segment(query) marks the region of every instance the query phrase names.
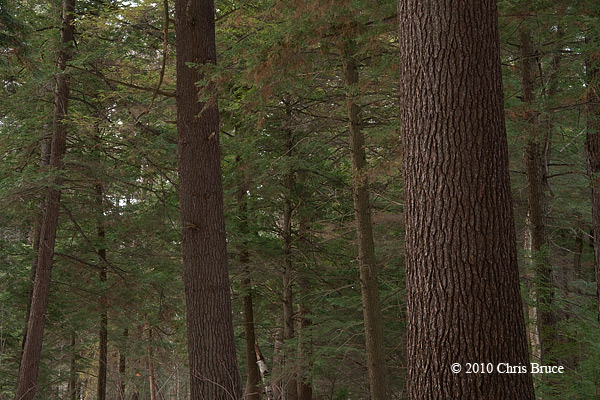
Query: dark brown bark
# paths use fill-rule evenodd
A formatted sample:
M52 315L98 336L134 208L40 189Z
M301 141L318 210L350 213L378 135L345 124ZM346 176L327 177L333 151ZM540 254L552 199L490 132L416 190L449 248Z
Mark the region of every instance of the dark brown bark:
M587 128L586 145L587 167L591 187L592 219L592 231L594 254L594 266L597 288L598 319L600 323L600 105L600 55L596 52L587 62L587 67L589 84L587 114Z
M365 332L365 344L369 382L370 400L386 400L391 398L386 371L381 310L378 283L378 271L379 267L376 260L371 218L371 211L369 195L369 180L365 149L365 139L360 124L360 111L356 97L352 95L359 81L357 63L353 55L353 44L349 41L346 46L344 63L346 84L348 88L347 103L347 110L349 125L354 210L358 247L358 260Z
M21 357L25 345L27 334L27 328L33 295L33 291L38 262L39 260L39 246L41 233L44 205L44 201L42 201L39 206L39 210L34 217L32 228L32 232L33 238L32 243L32 247L34 255L31 266L30 275L30 286L25 321L21 350ZM43 171L47 171L50 162L51 150L51 140L52 136L48 126L44 123L44 131L41 138L40 149L40 169Z
M260 400L260 393L261 393L259 372L255 350L256 339L254 321L252 293L252 282L250 276L248 242L245 237L249 234L247 210L247 187L243 169L241 167L242 180L237 193L238 208L240 213L240 233L243 237L239 252L239 259L242 269L243 276L241 284L244 319L245 344L246 356L247 370L245 398L249 400Z
M241 399L241 389L234 342L223 205L223 191L221 179L219 135L219 113L214 90L209 84L204 90L210 97L208 101L199 101L199 89L195 83L203 80L203 74L189 62L199 66L216 63L214 5L212 0L175 0L176 19L175 26L177 41L177 90L178 166L180 181L179 187L185 290L186 294L188 345L190 373L190 400L212 399Z
M15 394L15 399L22 400L32 400L36 392L44 329L45 315L47 310L54 251L60 204L60 179L58 175L54 180L54 185L48 189L46 197L40 235L38 259L32 296L31 306L20 368L17 388ZM49 167L57 171L62 168L62 159L66 149L66 141L67 127L64 120L68 114L69 78L65 72L67 63L71 56L71 49L74 36L73 13L75 5L75 0L63 0L62 11L62 25L60 42L63 48L59 51L58 64L60 71L56 77L57 82L54 103L53 130Z
M496 0L441 1L399 0L399 7L403 163L407 277L407 318L408 394L410 399L535 399L531 374L466 374L467 363L528 365L528 351L519 281L514 223L509 180L507 143L505 132ZM464 371L454 374L450 366L458 362Z
M106 400L107 380L108 342L108 319L106 303L106 297L104 294L104 286L107 280L107 262L106 264L107 251L105 243L105 238L106 234L104 222L104 212L103 185L99 183L95 185L95 190L97 213L97 236L101 244L98 250L98 255L100 259L99 266L99 277L102 287L99 302L100 315L99 336L99 348L97 386L97 400Z

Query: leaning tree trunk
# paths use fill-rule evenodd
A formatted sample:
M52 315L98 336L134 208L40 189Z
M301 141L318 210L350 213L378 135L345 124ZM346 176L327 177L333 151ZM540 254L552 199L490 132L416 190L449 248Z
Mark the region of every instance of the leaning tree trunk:
M190 400L228 400L241 398L241 388L234 341L223 205L223 191L221 179L219 133L219 114L214 87L210 84L202 91L210 98L206 101L199 101L199 89L196 83L203 80L204 74L200 71L206 64L216 64L214 5L212 0L175 0L175 20L177 60L177 88L178 168L180 180L179 188L185 292L187 309L188 352L190 372Z
M360 109L354 96L350 94L355 90L359 80L357 64L352 52L354 45L350 42L346 45L344 63L346 84L348 88L347 105L350 139L350 152L352 168L353 195L355 220L358 243L358 263L359 267L365 334L365 343L370 396L370 400L386 400L391 398L386 372L381 310L378 283L378 271L379 267L376 260L371 218L371 210L369 196L369 183L365 149L365 141L360 124Z
M29 320L29 316L33 297L33 291L39 257L39 246L42 226L42 222L44 206L44 202L43 200L39 206L39 210L34 217L32 227L32 247L34 255L31 265L30 276L30 284L27 308L26 311L24 329L22 341L20 358L22 355L27 336L27 328ZM46 128L46 124L44 124L44 130L41 138L40 153L40 170L46 173L49 166L51 151L51 135L48 128Z
M468 363L483 363L494 368L500 363L528 366L528 351L519 281L514 223L509 178L507 141L505 132L496 0L467 0L460 3L448 0L399 0L399 29L402 85L401 84L404 203L406 237L408 394L410 399L535 399L530 373L514 374L467 374ZM455 373L460 365L462 372Z
M53 185L49 188L46 196L45 207L40 236L38 259L38 264L36 271L25 341L19 372L18 383L15 395L15 400L32 400L36 393L44 329L45 315L47 310L57 228L60 205L61 192L59 188L61 183L61 178L57 175L54 179ZM63 156L66 150L66 141L67 127L64 120L68 114L69 76L65 72L67 64L71 57L71 50L74 38L74 23L73 14L75 6L75 0L63 0L62 11L61 48L58 59L58 66L60 70L56 77L57 82L54 103L54 125L49 166L56 171L61 170Z

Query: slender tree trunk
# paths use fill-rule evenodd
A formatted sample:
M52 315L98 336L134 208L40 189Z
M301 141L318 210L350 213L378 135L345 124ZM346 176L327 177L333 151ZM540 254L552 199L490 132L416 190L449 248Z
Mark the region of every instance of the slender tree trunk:
M391 397L386 371L381 312L378 283L378 271L379 267L376 260L371 218L371 210L369 196L369 181L365 150L365 140L360 124L360 109L355 98L352 94L359 82L359 75L356 61L353 55L353 43L349 40L344 50L345 56L344 63L346 84L348 89L347 102L347 110L349 123L350 149L352 172L354 210L358 244L358 260L365 331L365 342L370 396L370 400L385 400Z
M575 273L579 273L581 270L581 261L583 250L583 246L584 242L580 232L579 233L579 229L576 234L575 241L575 248L573 260L573 269Z
M97 382L97 400L106 400L107 380L108 344L108 319L106 303L106 297L104 294L105 286L107 279L107 267L106 263L107 251L105 241L106 231L105 233L104 212L103 187L101 183L95 184L95 190L97 213L97 236L101 244L99 248L98 253L100 259L99 266L99 276L102 287L101 288L102 293L99 300L100 317L99 338L99 360Z
M293 240L292 233L293 206L291 197L293 193L295 184L294 179L294 170L289 170L284 177L284 181L285 195L284 193L283 226L282 234L283 242L284 263L283 280L283 309L284 325L283 338L285 343L283 360L285 381L283 382L284 400L297 400L297 382L294 373L290 367L293 362L288 341L294 338L295 334L294 329L293 290L293 275L294 273L292 255L292 244ZM287 156L291 158L295 145L294 138L291 129L286 129ZM288 118L291 114L288 110Z
M226 244L220 161L219 130L219 114L214 86L204 88L210 98L205 102L199 100L199 89L195 83L203 80L203 74L189 63L199 66L216 63L214 5L212 0L175 0L176 19L175 26L177 41L177 90L178 166L180 181L179 187L185 291L186 295L188 344L190 375L190 400L201 400L240 399L242 393L235 349Z
M510 189L497 23L497 5L495 0L439 1L399 0L401 86L405 228L406 232L408 394L410 399L535 399L531 374L466 374L467 363L490 363L494 368L500 363L528 366L528 350L520 288L513 214Z
M149 382L150 400L161 400L163 396L160 396L159 389L156 380L155 372L154 368L153 339L153 331L151 327L148 330L147 362L148 378Z
M273 352L273 378L271 381L271 387L273 395L274 400L282 400L283 390L282 391L283 384L284 366L283 353L284 355L283 348L284 345L283 340L283 331L281 328L277 328L273 336L274 343ZM277 321L277 327L281 321Z
M311 285L309 277L313 273L305 267L298 271L297 279L298 287L297 316L296 321L297 327L296 331L298 344L297 351L298 369L297 392L299 400L311 400L313 392L311 382L307 379L308 371L312 365L311 359L312 347L312 333L311 329L312 323L309 318L310 312L310 308L309 295L311 291ZM299 215L298 244L299 248L298 253L302 255L305 259L304 264L308 263L313 264L314 256L313 246L311 240L311 223L307 207ZM301 171L297 173L300 181L300 190L298 194L302 202L310 202L311 193L307 190L307 172Z
M119 399L123 400L125 399L126 387L125 375L126 371L126 357L125 353L123 349L119 349L119 359L118 363L119 379ZM129 333L127 327L123 332L123 337L125 343L128 339Z
M248 225L247 206L247 187L243 169L241 167L241 182L237 194L238 207L240 214L240 233L243 237L239 252L239 260L243 271L243 275L241 284L244 319L245 345L247 369L247 379L245 393L245 398L249 400L260 400L260 396L261 390L259 385L260 379L255 350L256 339L254 321L252 293L252 282L250 277L248 243L246 237L249 233ZM238 162L242 161L238 157Z
M587 62L587 67L589 84L587 113L587 129L586 144L587 166L591 189L592 217L592 231L594 254L594 266L597 288L598 319L600 323L600 105L600 54L596 53Z
M537 69L536 51L533 47L531 34L523 25L519 32L521 55L521 93L524 106L524 134L526 141L523 158L527 183L528 203L528 211L525 227L525 247L526 255L529 259L529 291L532 304L529 309L529 317L531 323L530 334L530 341L533 359L542 362L545 358L545 353L549 349L551 341L550 336L555 327L554 315L551 310L553 295L546 226L547 200L546 189L548 185L546 176L547 166L547 157L546 146L550 144L539 134L544 130L534 106Z
M45 315L47 310L54 251L60 204L60 177L55 177L55 186L48 189L40 234L38 264L35 275L31 306L22 358L19 370L18 384L15 394L15 400L32 400L36 392L44 329ZM71 56L71 49L74 36L73 13L75 5L75 0L63 0L61 39L62 48L59 52L58 65L60 71L56 77L57 81L54 105L54 128L49 167L57 171L62 168L62 159L66 149L66 138L67 128L64 120L68 114L69 78L65 72L67 64Z
M309 313L309 310L304 299L300 299L298 306L298 317L297 321L298 341L298 358L301 368L299 369L297 385L298 400L312 400L312 387L309 381L305 379L307 367L311 364L307 361L310 357L312 349L310 335L311 320L306 317ZM301 294L304 298L309 288L306 279L301 278L299 281L300 291Z
M21 358L27 337L27 329L33 296L33 292L37 268L39 260L39 248L43 215L45 202L43 200L39 206L40 212L34 216L32 231L33 236L32 245L34 255L31 266L30 275L30 284L27 308L26 312L23 336L21 350ZM43 171L47 171L50 162L51 148L51 140L52 136L48 128L45 124L44 132L41 139L40 152L40 169Z
M68 395L70 400L77 400L77 388L78 384L77 380L76 349L76 336L74 332L71 334L70 347L70 367L69 374L68 391Z

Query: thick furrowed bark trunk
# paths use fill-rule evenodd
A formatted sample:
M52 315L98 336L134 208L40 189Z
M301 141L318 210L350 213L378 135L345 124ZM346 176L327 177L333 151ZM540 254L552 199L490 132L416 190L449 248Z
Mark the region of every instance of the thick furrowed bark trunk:
M528 365L528 350L520 288L508 165L508 149L505 130L496 0L439 1L399 0L399 28L402 85L401 89L405 230L406 228L408 393L410 399L535 399L531 374L467 374L468 363ZM453 373L451 366L455 363L461 367L463 372Z
M221 179L219 133L219 112L214 88L210 85L205 88L210 98L205 102L199 100L199 90L195 83L204 79L198 68L188 65L192 63L200 66L216 62L214 4L212 0L175 0L176 19L175 26L177 41L177 110L179 187L185 291L186 295L189 363L190 371L190 400L229 400L241 398L242 394L234 341L223 205L223 191Z
M32 400L37 390L37 383L43 338L45 317L48 305L48 301L56 235L60 205L61 190L50 188L47 193L43 218L40 233L39 252L28 322L26 336L19 372L18 384L15 394L15 400ZM62 159L66 149L66 140L67 128L63 120L68 116L69 77L65 72L67 64L71 57L70 52L74 36L73 15L76 0L63 0L61 42L63 48L59 51L58 66L61 71L56 76L57 81L54 105L54 130L52 138L50 161L49 167L59 171L62 167ZM60 185L60 178L56 177L54 183Z
M359 108L354 97L348 93L347 105L350 139L350 150L352 170L354 210L358 244L358 259L365 331L365 342L369 380L370 400L385 400L391 397L386 371L382 325L382 319L378 283L378 267L376 259L371 219L371 210L369 196L369 183L363 134L360 127ZM344 61L346 84L350 93L352 87L358 84L359 78L356 61L346 48ZM353 48L350 43L348 47Z

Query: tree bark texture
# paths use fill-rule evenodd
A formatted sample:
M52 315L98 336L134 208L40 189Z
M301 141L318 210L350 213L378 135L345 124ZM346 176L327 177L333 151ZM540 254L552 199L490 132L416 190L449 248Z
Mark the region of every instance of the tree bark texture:
M32 400L36 393L43 338L45 317L47 311L56 235L60 205L61 192L58 188L62 182L58 175L54 180L53 185L47 192L40 234L39 251L31 304L25 342L19 372L18 384L15 394L15 400ZM69 76L65 72L67 64L71 57L71 50L74 38L73 14L75 6L75 0L63 0L62 9L62 25L60 41L62 47L59 52L58 61L59 72L56 77L57 82L54 101L53 130L49 167L57 171L61 170L63 156L66 150L66 141L67 127L64 120L68 114L69 82Z
M223 206L223 191L221 179L219 138L219 112L213 88L209 84L206 90L212 94L207 102L199 101L199 89L195 83L202 80L203 74L188 63L200 66L216 63L214 5L212 0L175 0L176 19L175 26L177 41L177 85L176 90L178 141L178 157L180 209L182 224L182 245L187 312L188 347L190 372L190 400L241 399L241 387L234 342Z
M600 105L600 54L596 53L587 61L587 65L589 84L587 114L587 127L586 146L587 166L591 189L592 217L592 230L594 254L594 266L597 289L598 317L600 323Z
M345 50L345 56L344 63L346 84L348 88L347 103L347 111L349 123L350 145L350 152L352 168L353 198L358 247L358 260L365 332L365 344L369 382L370 400L385 400L391 397L386 371L380 300L378 282L378 271L379 267L376 260L371 218L371 211L369 195L369 183L365 149L365 140L360 124L360 109L355 98L352 94L359 82L357 63L351 51L352 46L350 43Z
M505 363L528 366L528 352L517 262L516 244L509 178L507 142L505 132L496 0L441 1L399 0L399 29L402 85L401 90L405 229L406 233L408 395L410 399L535 399L531 374L465 374L466 363ZM450 366L458 362L464 371L454 374Z

